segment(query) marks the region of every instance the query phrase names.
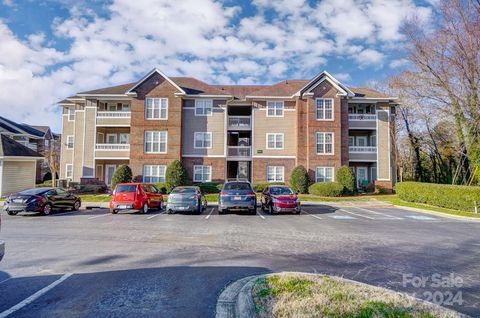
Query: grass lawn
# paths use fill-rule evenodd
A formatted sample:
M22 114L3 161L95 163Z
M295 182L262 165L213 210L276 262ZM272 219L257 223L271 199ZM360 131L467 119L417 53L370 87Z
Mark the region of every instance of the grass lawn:
M111 196L109 195L79 195L80 199L81 197L82 202L109 202L111 198Z
M422 209L437 212L453 215L480 218L480 213L477 214L470 212L455 210L439 207L418 203L404 201L400 199L397 195L378 195L374 197L378 200L390 203L395 205L409 207Z
M426 305L410 297L406 297L388 290L338 279L333 277L286 273L259 279L255 284L252 293L259 318L276 317L349 317L353 318L384 317L418 318L457 317L453 313L447 312L437 307Z

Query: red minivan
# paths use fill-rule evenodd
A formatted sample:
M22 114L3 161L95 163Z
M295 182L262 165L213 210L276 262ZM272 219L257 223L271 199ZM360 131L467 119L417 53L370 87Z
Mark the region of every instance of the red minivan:
M163 196L154 185L141 183L125 183L123 184L117 184L113 193L110 203L110 209L111 213L116 214L121 210L138 210L143 213L147 213L152 208L159 209L163 209Z

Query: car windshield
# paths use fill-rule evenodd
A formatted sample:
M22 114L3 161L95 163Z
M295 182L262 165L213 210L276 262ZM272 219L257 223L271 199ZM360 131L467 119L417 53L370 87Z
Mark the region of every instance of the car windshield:
M286 187L271 187L270 189L270 193L273 195L286 195L293 194L293 192L290 188Z
M245 182L236 182L234 183L229 183L225 184L224 189L225 190L251 190L251 187L249 183Z
M23 195L36 195L41 194L46 192L51 189L40 188L36 188L38 189L30 189L19 192L18 194Z
M136 185L118 185L115 190L116 193L135 192L136 192Z
M191 194L196 193L196 189L194 188L176 188L170 193L173 194Z

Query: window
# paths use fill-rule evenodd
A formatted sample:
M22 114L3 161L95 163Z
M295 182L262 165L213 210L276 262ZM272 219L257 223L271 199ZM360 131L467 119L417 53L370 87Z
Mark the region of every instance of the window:
M267 149L283 149L284 145L284 134L282 133L268 133L266 134L267 138Z
M205 99L199 99L195 100L195 116L210 116L212 115L213 107L213 100Z
M211 166L201 165L194 165L194 176L193 181L196 182L207 182L211 181Z
M145 148L145 152L148 153L167 153L167 140L168 136L166 131L146 131L145 134L145 143L144 141Z
M367 137L365 136L357 136L357 146L363 147L367 146Z
M319 120L333 120L333 99L325 99L317 98L316 101L316 119Z
M332 167L317 167L316 170L316 182L332 182L334 181L333 176L333 172L334 168Z
M75 108L68 108L68 121L74 121L75 117Z
M117 135L115 134L107 134L106 137L107 143L110 144L116 144L117 142Z
M283 117L284 115L284 102L282 101L267 101L267 117Z
M351 136L349 136L348 143L349 146L354 146L355 144L355 137Z
M212 133L210 132L195 132L194 135L194 149L211 148L212 146Z
M144 165L143 178L143 182L154 183L163 182L165 181L165 177L166 167L165 165Z
M66 164L66 168L65 177L68 179L72 179L73 177L73 165L71 164Z
M376 169L377 171L376 167L371 167L371 180L373 181L377 180L377 174Z
M145 118L148 119L160 119L164 120L168 118L168 99L166 98L146 98Z
M129 134L127 133L120 133L119 136L119 143L122 144L128 144L129 142Z
M371 135L370 138L370 146L371 146L375 147L376 145L376 135Z
M67 141L66 143L67 149L73 149L74 147L74 136L72 135L68 135L67 137Z
M284 180L284 166L268 166L267 169L267 182L283 182Z
M317 132L316 135L316 142L317 154L332 154L334 153L333 146L333 133L327 132Z

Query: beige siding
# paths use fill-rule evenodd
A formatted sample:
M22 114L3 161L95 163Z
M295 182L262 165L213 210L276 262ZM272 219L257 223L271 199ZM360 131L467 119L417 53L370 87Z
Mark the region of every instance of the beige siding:
M284 112L284 117L266 117L266 112L265 108L254 108L253 113L253 143L252 148L253 156L295 156L296 154L296 120L296 111L286 105L286 109ZM266 144L267 133L284 133L284 148L281 150L271 149L267 149ZM258 150L264 151L259 155Z
M84 145L84 151L83 168L82 177L94 177L94 163L96 132L95 122L96 114L96 108L90 107L85 108Z
M25 189L35 187L36 167L36 163L35 159L30 161L3 161L2 170L2 183L0 196L5 196Z
M378 167L377 172L379 180L391 180L391 176L390 169L391 165L390 158L391 160L390 151L390 145L389 116L388 107L377 106L377 123L378 127L377 132L377 140L378 162Z
M120 158L126 158L128 159L130 155L130 151L128 150L111 151L109 150L96 150L95 153L95 157L98 158L113 158L111 159Z
M226 110L215 105L212 116L195 116L194 109L183 109L182 138L182 155L196 155L203 156L208 155L223 156L225 153L224 149L225 143L225 116ZM212 147L209 149L194 149L194 132L212 132Z
M98 118L97 116L96 120L97 126L116 126L114 125L123 126L130 126L131 121L131 117L113 117L109 118L103 117Z
M61 148L60 171L60 179L64 179L65 177L66 164L71 164L73 161L73 150L67 149L66 145L67 141L67 135L74 135L74 121L69 121L67 115L63 115L62 122L63 122L61 140Z

